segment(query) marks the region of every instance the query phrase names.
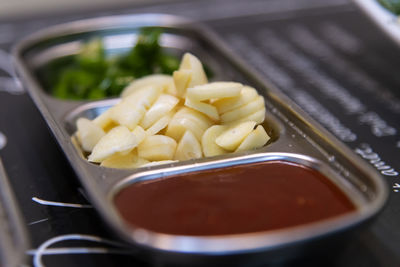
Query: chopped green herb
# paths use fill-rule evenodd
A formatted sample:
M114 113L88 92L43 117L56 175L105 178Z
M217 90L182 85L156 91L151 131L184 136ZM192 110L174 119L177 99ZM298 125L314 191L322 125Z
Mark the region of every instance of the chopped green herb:
M397 15L400 15L400 0L378 0L383 6L392 12Z
M136 78L155 73L172 74L179 66L179 60L176 56L165 53L159 45L159 40L162 33L159 29L149 28L144 28L141 32L134 47L126 54L112 58L107 58L103 44L102 39L94 39L83 45L80 53L74 56L55 61L39 72L46 87L50 88L50 93L57 98L78 100L87 99L99 99L114 96L118 96L127 85Z

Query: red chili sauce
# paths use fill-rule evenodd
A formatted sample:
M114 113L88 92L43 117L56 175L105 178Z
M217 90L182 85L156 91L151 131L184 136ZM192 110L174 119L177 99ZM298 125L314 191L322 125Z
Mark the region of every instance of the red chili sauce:
M134 183L121 190L115 197L115 204L117 209L128 224L157 232L178 235L193 235L197 236L234 234L256 232L277 229L309 223L336 216L355 210L355 206L343 192L327 178L316 170L297 164L281 161L271 161L175 175L169 177Z

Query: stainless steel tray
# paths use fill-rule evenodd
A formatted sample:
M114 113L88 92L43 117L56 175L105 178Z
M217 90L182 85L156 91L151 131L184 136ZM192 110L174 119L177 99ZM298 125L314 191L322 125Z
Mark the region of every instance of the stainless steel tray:
M118 235L136 248L140 248L150 254L152 258L165 262L206 265L229 259L235 264L280 260L303 254L308 244L315 249L317 240L326 240L322 237L334 236L360 225L372 218L381 210L388 196L388 190L380 175L311 118L275 87L258 75L253 68L237 57L222 40L212 32L200 25L181 18L167 15L147 14L141 15L106 17L75 22L53 27L28 37L15 47L13 53L18 74L36 104L89 195L91 201L103 218ZM102 36L106 41L106 47L110 53L128 49L131 42L140 27L159 26L164 32L161 41L162 46L181 54L187 51L194 53L216 73L215 80L236 80L253 86L264 96L267 113L266 126L273 138L269 145L254 151L228 154L223 156L193 160L157 166L139 168L134 170L120 170L101 167L86 161L71 139L74 132L76 119L81 116L92 118L106 109L117 100L109 99L93 102L57 100L46 93L36 75L36 69L59 57L76 53L81 43L93 36ZM276 231L226 236L207 236L203 237L167 235L129 227L124 222L114 207L112 198L117 191L135 181L163 177L173 174L213 168L223 168L229 166L276 159L296 162L315 169L322 173L338 185L353 201L357 207L356 212L311 224Z

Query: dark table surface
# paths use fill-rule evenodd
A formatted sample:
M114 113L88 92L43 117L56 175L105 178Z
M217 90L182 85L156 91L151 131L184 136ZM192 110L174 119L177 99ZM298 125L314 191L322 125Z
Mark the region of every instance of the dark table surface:
M32 101L11 77L13 73L9 53L12 46L21 38L32 32L50 25L83 18L107 15L152 12L183 15L203 22L216 32L244 59L284 92L313 117L380 172L388 184L391 195L385 209L366 230L355 235L333 257L322 262L323 266L400 266L400 181L399 177L400 165L400 49L377 29L355 6L344 0L321 1L317 0L222 1L218 0L171 2L117 10L97 11L85 14L59 14L42 18L16 18L0 22L0 153L26 224L31 242L27 264L37 266L32 259L39 247L52 238L58 238L57 250L47 250L42 258L44 267L57 266L148 266L134 255L127 255L126 251L105 241L95 242L88 240L94 237L101 237L107 240L115 240L114 236L93 209L89 207L75 175ZM65 206L56 206L39 200L61 202ZM69 207L67 203L84 205L79 207ZM78 248L87 248L84 252Z

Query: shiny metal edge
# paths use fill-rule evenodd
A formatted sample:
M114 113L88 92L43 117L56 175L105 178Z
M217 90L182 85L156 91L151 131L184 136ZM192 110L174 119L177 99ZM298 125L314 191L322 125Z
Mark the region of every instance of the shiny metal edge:
M2 160L0 158L0 238L0 266L11 267L19 267L27 264L27 257L26 252L29 247L29 239L26 227L15 197L10 185L8 176L5 170Z
M34 44L42 42L44 40L52 39L60 36L60 32L63 35L72 35L87 32L94 32L98 31L111 30L117 27L120 29L126 29L142 27L163 26L167 25L171 27L178 26L182 26L186 24L191 24L194 22L185 18L167 14L148 13L144 14L124 15L107 16L95 18L78 20L48 27L31 34L18 42L13 50L23 52L24 47L28 47Z
M368 16L370 20L376 24L382 31L398 45L400 45L400 21L397 15L393 14L390 10L388 10L384 7L376 0L352 0L364 13L364 14Z

